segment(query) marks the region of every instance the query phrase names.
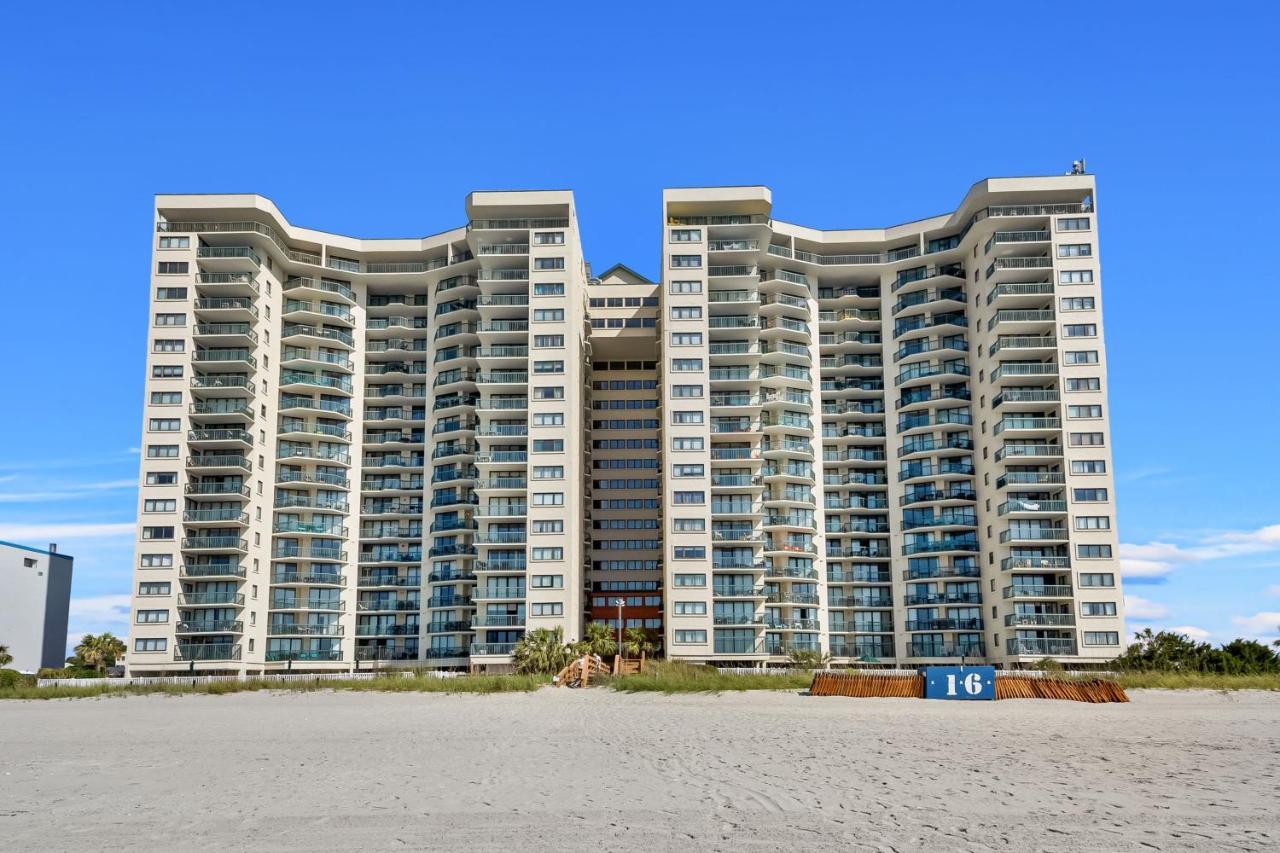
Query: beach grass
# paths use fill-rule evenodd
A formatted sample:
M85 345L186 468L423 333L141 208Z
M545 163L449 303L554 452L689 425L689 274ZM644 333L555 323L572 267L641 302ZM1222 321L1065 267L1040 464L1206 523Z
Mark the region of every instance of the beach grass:
M1280 673L1256 674L1224 674L1218 673L1149 671L1145 672L1122 672L1104 677L1118 682L1124 689L1207 690L1255 690L1280 691Z
M741 674L726 673L709 666L667 661L653 661L646 664L644 673L620 678L608 679L606 683L616 691L629 693L659 692L668 694L722 692L754 690L806 690L812 682L812 673L806 670L772 674L757 673Z
M40 687L24 685L0 688L0 699L25 699L30 700L127 696L132 695L188 695L199 694L218 695L257 691L304 692L327 691L350 692L477 693L528 692L549 684L549 677L530 675L479 675L450 678L417 675L410 677L396 673L368 680L344 680L320 678L287 682L249 678L245 680L188 685L178 684L112 686L106 681L101 685Z

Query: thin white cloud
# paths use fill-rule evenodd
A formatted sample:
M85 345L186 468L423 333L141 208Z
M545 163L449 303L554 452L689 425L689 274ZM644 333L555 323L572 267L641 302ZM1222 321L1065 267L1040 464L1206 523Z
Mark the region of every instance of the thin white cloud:
M1210 631L1194 626L1176 626L1166 630L1185 635L1191 639L1198 642L1202 642L1208 639L1211 635Z
M92 621L98 621L122 618L127 619L132 600L128 594L110 594L100 596L71 599L69 606L69 620Z
M74 598L70 601L68 622L67 651L68 656L85 634L97 634L107 631L122 639L127 637L129 629L129 619L131 603L130 596L126 594L115 594L81 598Z
M114 480L101 482L67 485L62 490L14 493L0 493L0 503L28 503L61 501L79 499L103 492L131 489L137 486L137 480Z
M135 536L136 528L133 522L111 523L0 524L0 539L19 543L32 542L39 544L64 540L84 539L123 538Z
M1267 594L1271 596L1280 596L1280 584L1268 586Z
M1153 601L1136 596L1125 595L1124 598L1125 614L1127 618L1145 619L1162 619L1169 613L1165 606Z
M1204 536L1197 542L1187 545L1159 541L1142 544L1121 543L1120 548L1120 559L1123 575L1132 578L1159 578L1168 575L1180 564L1195 563L1268 552L1280 551L1280 524L1273 524L1250 531L1231 531L1211 533Z
M1142 469L1132 470L1118 476L1118 479L1124 482L1133 482L1162 476L1173 472L1172 468L1156 466Z
M1248 636L1269 643L1280 636L1280 612L1274 611L1262 611L1250 616L1236 616L1231 620L1234 624L1245 631Z

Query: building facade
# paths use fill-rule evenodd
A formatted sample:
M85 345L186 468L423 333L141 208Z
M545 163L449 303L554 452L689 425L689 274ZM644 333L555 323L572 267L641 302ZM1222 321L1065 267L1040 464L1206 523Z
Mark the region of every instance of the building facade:
M260 196L157 196L131 672L318 670L397 665L504 668L524 631L557 627L572 642L588 620L648 629L668 657L738 666L782 663L801 650L874 666L981 660L1012 668L1050 657L1078 665L1116 656L1122 632L1093 177L1077 175L980 181L954 213L883 229L821 231L772 219L770 191L762 187L666 190L663 198L661 282L619 265L593 278L584 256L571 192L482 192L467 198L467 226L420 240L361 240L296 227Z
M14 660L5 667L32 674L43 668L61 668L65 664L68 635L68 619L73 567L73 557L57 552L56 544L45 550L0 541L0 645L6 646Z

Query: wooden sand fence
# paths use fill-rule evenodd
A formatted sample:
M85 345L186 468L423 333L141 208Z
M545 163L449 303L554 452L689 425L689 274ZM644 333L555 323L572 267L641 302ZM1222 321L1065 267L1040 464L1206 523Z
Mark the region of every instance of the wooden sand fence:
M1123 688L1116 682L1102 679L1076 680L998 674L996 678L996 699L1041 698L1096 703L1125 703L1129 700Z
M1121 686L1113 681L1098 679L1080 681L1027 675L998 673L996 679L996 699L1039 698L1096 703L1129 702L1128 698ZM820 696L843 696L863 698L923 698L925 694L925 681L923 675L915 674L876 675L859 673L815 672L809 695Z
M810 688L810 694L817 696L846 696L862 698L881 697L906 698L924 698L924 678L918 675L881 675L828 672L815 672L813 681Z

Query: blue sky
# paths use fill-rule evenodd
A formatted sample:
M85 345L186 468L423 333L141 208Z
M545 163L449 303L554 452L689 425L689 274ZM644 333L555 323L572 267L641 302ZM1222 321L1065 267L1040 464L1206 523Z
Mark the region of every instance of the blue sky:
M955 5L832 4L825 11L773 4L451 4L302 5L222 2L213 7L152 10L105 4L8 4L0 18L11 38L0 58L0 172L7 197L0 215L8 284L0 355L9 417L0 420L0 539L59 544L77 557L71 631L126 630L145 345L152 194L158 192L260 192L298 224L362 236L417 236L460 225L465 193L486 188L573 188L578 199L586 251L599 270L618 260L652 276L658 271L660 190L667 185L765 184L772 187L777 217L823 228L886 225L951 210L973 182L987 176L1059 173L1082 155L1097 176L1119 523L1132 626L1183 627L1215 640L1276 635L1280 621L1280 398L1274 203L1280 196L1280 77L1272 38L1280 17L1270 4L1024 4L1007 15Z

